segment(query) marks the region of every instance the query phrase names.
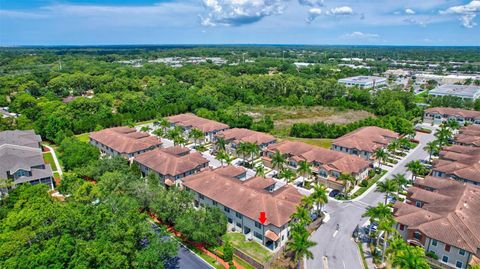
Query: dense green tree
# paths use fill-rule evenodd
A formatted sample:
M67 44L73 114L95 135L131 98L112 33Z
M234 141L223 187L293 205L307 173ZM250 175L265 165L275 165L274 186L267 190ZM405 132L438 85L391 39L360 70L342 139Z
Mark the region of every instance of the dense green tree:
M220 238L226 233L227 225L227 221L225 215L216 207L202 207L198 209L191 209L186 211L175 220L175 228L182 233L183 236L194 242L200 242L209 245L218 245Z
M60 145L59 149L60 157L62 161L63 165L66 170L70 170L82 167L88 164L93 161L98 160L100 153L98 149L93 146L80 141L73 137L69 137L64 139Z

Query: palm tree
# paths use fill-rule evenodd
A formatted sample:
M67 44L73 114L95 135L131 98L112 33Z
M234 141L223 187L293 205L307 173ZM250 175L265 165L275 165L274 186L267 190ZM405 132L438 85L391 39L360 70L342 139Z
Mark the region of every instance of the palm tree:
M265 168L262 164L258 164L255 168L255 176L261 177L265 178L266 174Z
M178 136L173 138L174 145L186 146L184 145L186 145L188 141L182 136Z
M294 261L297 262L298 269L302 268L301 267L301 262L304 256L308 259L313 259L313 253L309 249L317 244L317 243L309 240L309 232L304 228L302 229L295 229L291 234L291 238L286 247L286 251L294 253Z
M392 218L392 212L390 208L386 205L380 202L381 203L378 203L376 207L368 207L366 211L362 216L365 217L369 217L370 221L370 223L376 222L382 219L391 218ZM370 224L369 231L369 236L371 233L371 226Z
M279 174L279 178L286 179L284 180L288 183L291 183L296 177L296 175L294 171L290 169L286 168L288 169L285 169L281 170Z
M343 182L345 187L344 188L344 194L347 195L348 191L350 188L351 184L354 184L356 180L356 178L352 175L347 173L343 173L336 179Z
M398 138L399 147L403 149L408 148L410 148L410 144L411 144L409 140L405 138L400 138L399 140Z
M140 129L141 132L143 132L147 133L151 130L153 130L149 127L151 126L146 125L144 127L143 125Z
M167 128L170 126L170 122L167 119L163 118L159 118L158 120L159 124L164 132L166 132Z
M299 162L299 167L297 170L298 173L308 180L310 176L312 173L311 167L310 163L304 160L303 160Z
M255 143L251 142L252 143L247 143L248 147L248 153L250 156L250 165L253 166L253 161L258 155L260 151L260 150L259 146Z
M249 148L248 144L244 142L241 142L237 145L236 150L237 155L241 156L244 164L246 163L246 155L250 154L249 153Z
M390 152L395 153L397 149L398 149L400 145L398 140L396 139L392 140L388 145L387 148Z
M375 159L377 159L379 166L380 170L383 162L387 160L388 156L388 153L382 148L377 148L379 149L375 150L374 155Z
M408 180L406 178L404 174L395 174L392 179L397 185L397 194L399 194L400 190L402 190L404 186L408 184Z
M223 164L226 159L229 156L227 152L223 150L219 151L218 151L215 157L215 159L219 160L221 164L222 168L223 166Z
M224 150L225 152L226 148L226 140L222 137L218 136L217 135L215 144L216 146L216 150Z
M316 205L317 211L321 212L323 207L327 202L328 204L328 196L326 186L325 186L321 184L315 184L313 189L313 193L308 197L311 197Z
M440 148L438 142L436 141L429 141L424 148L424 150L429 152L429 160L431 163L432 159L432 155L437 152Z
M275 170L280 171L282 170L284 165L286 161L284 156L278 151L277 152L276 150L271 159L272 168L277 169Z
M383 237L382 259L382 264L383 264L385 257L386 248L387 244L387 241L390 235L396 231L394 228L395 220L392 218L387 218L380 220L378 227L379 230L384 232Z
M454 130L456 130L460 128L460 123L459 125L458 121L451 119L448 120L448 121L443 124L446 128L448 128L453 131Z
M398 190L398 186L396 182L393 180L385 180L385 181L377 183L376 191L380 192L385 193L385 204L387 204L388 199L389 195L394 193Z
M10 188L14 187L15 185L13 179L8 179L0 178L0 198L6 194Z
M167 138L174 141L177 138L182 136L183 131L180 127L176 127L174 128L169 130L166 134L166 138Z
M205 136L203 132L200 130L195 128L191 130L189 134L189 138L193 139L195 146L197 146L197 142L198 140L202 140Z
M309 210L305 207L299 206L297 206L296 211L291 217L297 222L303 225L304 226L310 224L311 220L310 214Z
M157 136L162 137L165 135L165 131L164 133L163 129L162 129L158 128L160 129L155 129L152 133Z
M447 128L443 126L435 133L435 135L437 138L439 146L439 148L442 148L443 146L448 144L452 136L452 132Z
M308 209L309 210L311 210L314 203L314 199L313 199L312 195L308 195L310 196L303 196L301 200L300 205Z
M428 263L425 258L425 249L415 246L410 246L406 245L405 249L395 252L395 255L393 255L391 263L394 268L409 269L429 269L430 267Z
M421 174L424 170L424 168L419 160L413 160L415 161L411 161L405 166L407 167L407 171L410 171L412 174L412 185L416 179L417 176Z
M385 252L388 260L392 260L392 259L395 255L397 253L406 249L406 245L407 246L403 238L397 233L398 234L394 234L394 236L388 240L388 246Z

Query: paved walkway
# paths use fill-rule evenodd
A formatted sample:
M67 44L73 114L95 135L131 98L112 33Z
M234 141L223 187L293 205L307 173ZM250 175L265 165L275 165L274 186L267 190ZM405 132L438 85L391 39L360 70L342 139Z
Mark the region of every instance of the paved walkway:
M60 176L63 176L63 172L54 149L51 147L47 145L42 145L47 148L52 155L54 162L57 168L57 171L55 172L58 172Z

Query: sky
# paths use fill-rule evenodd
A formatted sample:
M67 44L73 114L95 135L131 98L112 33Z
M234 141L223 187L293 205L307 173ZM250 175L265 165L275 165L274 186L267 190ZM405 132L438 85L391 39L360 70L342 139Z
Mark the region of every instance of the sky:
M298 44L321 45L389 45L458 46L480 46L480 0L155 0L7 0L0 0L0 46L35 45L84 45L159 44Z

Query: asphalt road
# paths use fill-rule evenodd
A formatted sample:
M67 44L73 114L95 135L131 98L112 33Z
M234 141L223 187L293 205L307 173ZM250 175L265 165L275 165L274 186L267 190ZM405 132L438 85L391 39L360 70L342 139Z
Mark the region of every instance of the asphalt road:
M177 256L171 259L165 266L166 269L211 269L214 267L212 267L193 253L185 247L182 245L180 245L177 254Z
M314 259L306 261L306 268L311 269L347 269L352 269L363 268L362 263L357 246L352 237L353 232L357 226L362 226L369 220L361 216L368 206L374 206L380 202L384 201L384 194L375 191L375 186L372 186L367 192L352 201L342 202L330 199L325 208L330 217L330 219L311 235L311 240L317 242L317 245L310 249L314 255ZM389 171L379 180L382 181L391 177L395 174L406 174L408 179L411 175L406 169L405 165L412 160L419 160L428 158L429 154L423 150L426 143L434 139L433 134L429 134L417 133L416 139L420 140L420 145L405 158ZM337 224L339 224L339 229L337 232Z

